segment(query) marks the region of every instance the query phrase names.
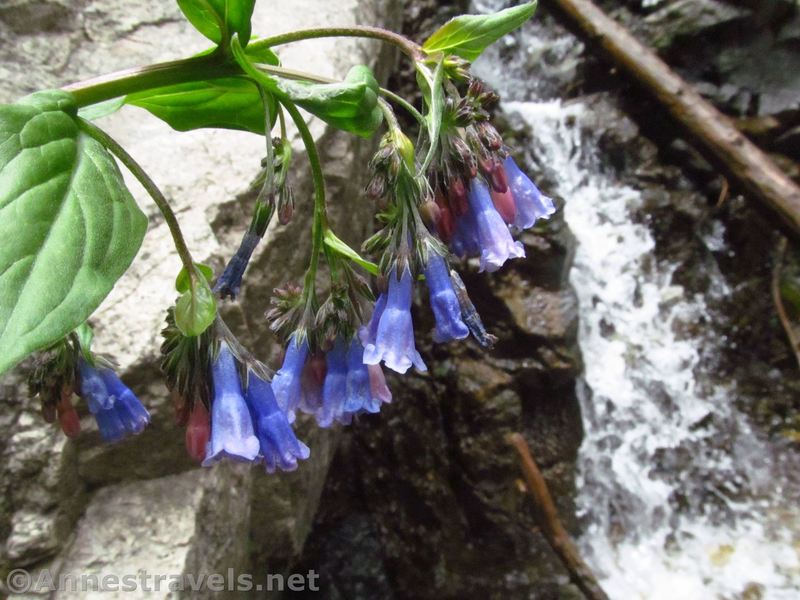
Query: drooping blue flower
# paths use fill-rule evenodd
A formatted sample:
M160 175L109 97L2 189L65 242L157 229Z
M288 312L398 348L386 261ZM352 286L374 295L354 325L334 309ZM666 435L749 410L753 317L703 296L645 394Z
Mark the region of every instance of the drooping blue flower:
M362 412L377 413L380 409L380 399L373 399L370 389L369 373L368 366L363 363L364 347L358 338L354 337L347 352L346 401L344 408L344 412L351 415Z
M246 399L260 446L261 455L267 472L272 473L277 469L285 471L294 471L298 465L298 460L306 460L310 455L310 450L304 443L298 440L285 414L279 407L276 401L270 384L251 374L248 384Z
M461 311L459 303L454 291L446 261L441 255L431 252L425 270L426 281L428 286L431 306L434 313L436 325L434 336L434 340L439 343L466 338L469 334L469 330L461 317Z
M412 274L406 267L398 280L395 266L389 274L389 288L385 308L381 314L374 343L370 343L365 346L364 359L365 364L377 364L382 361L390 368L400 373L405 373L413 364L419 371L426 371L427 367L415 347L413 326L411 314L412 288Z
M510 258L520 258L525 256L525 252L521 243L514 240L502 218L493 205L489 190L484 183L475 177L471 182L469 194L470 209L477 223L478 237L481 249L480 262L480 271L495 272Z
M480 255L480 245L478 233L477 223L474 216L471 211L468 211L456 218L455 230L450 243L450 247L454 255L462 258Z
M301 398L301 378L308 355L309 348L306 339L298 342L297 334L293 334L288 341L284 360L281 368L275 375L272 382L272 389L279 407L286 413L290 423L295 421L295 414Z
M368 324L367 327L363 327L358 331L363 345L375 344L377 336L380 320L386 307L388 297L386 293L381 293L377 299L374 306L372 315Z
M79 388L81 397L86 400L89 410L95 417L101 437L108 442L118 442L129 434L137 434L142 432L149 422L151 416L132 391L123 383L112 369L104 367L96 368L87 361L81 358L79 365L80 383Z
M209 466L224 458L242 462L252 462L259 454L259 441L254 434L253 423L243 394L235 360L228 346L222 343L218 356L212 365L213 395L211 417L211 436L203 466Z
M80 395L87 403L90 413L95 414L103 410L112 409L114 401L109 392L102 378L98 369L94 367L87 361L82 358L79 361L79 389Z
M326 355L327 370L324 381L322 393L322 403L315 416L319 426L325 428L329 427L342 416L347 398L347 388L346 384L347 372L347 347L342 337L337 337L333 347Z
M104 441L111 443L117 442L121 440L126 436L128 432L118 412L113 408L99 410L94 416L100 433Z
M509 188L513 196L517 209L514 225L520 229L526 229L532 227L537 219L550 217L556 211L552 200L548 197L543 195L534 183L519 168L513 158L509 157L503 162L508 178Z
M140 434L150 422L150 415L143 405L135 395L120 379L112 369L102 368L99 372L113 402L113 408L127 432L134 434Z
M358 359L367 369L369 385L370 405L374 410L368 410L368 412L378 412L381 404L392 402L392 394L388 387L383 370L380 364L366 364L363 359L364 352L369 339L369 332L366 327L361 327L358 332L358 336L361 347L351 353L348 360L353 360Z

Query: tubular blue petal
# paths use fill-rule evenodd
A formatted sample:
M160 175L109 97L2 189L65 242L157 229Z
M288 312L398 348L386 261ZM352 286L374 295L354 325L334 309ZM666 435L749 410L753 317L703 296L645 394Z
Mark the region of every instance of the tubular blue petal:
M80 395L87 403L89 410L92 414L97 414L99 411L113 408L114 400L110 395L98 369L97 369L82 358L79 361L79 387Z
M497 271L509 258L520 258L525 256L525 252L521 243L514 240L502 218L494 207L488 189L484 183L476 178L471 181L469 196L470 210L474 215L477 226L481 249L480 264L480 271Z
M271 386L280 409L286 413L290 422L295 421L295 413L300 402L301 392L301 377L308 355L309 348L305 339L298 343L297 334L293 334L287 344L285 357L281 369L275 374Z
M480 255L480 245L477 224L474 216L471 211L468 211L456 219L455 231L451 241L450 248L455 255L462 258Z
M385 293L380 294L375 303L372 316L367 327L362 327L359 331L359 335L363 344L366 346L368 344L374 344L376 340L380 319L386 307L388 295Z
M377 410L370 410L373 406L369 383L369 375L368 368L363 362L364 349L358 338L353 338L347 353L346 400L343 412L353 414L365 409L369 412L378 412L380 403Z
M277 469L285 471L294 471L298 465L298 460L306 460L310 455L310 449L304 444L298 440L285 414L279 407L276 401L270 384L251 374L247 391L246 398L260 446L262 458L267 472L272 473Z
M151 416L139 400L111 369L101 369L99 373L113 401L113 407L128 432L135 434L141 433L149 423Z
M532 227L539 218L549 218L555 211L555 206L550 198L543 195L537 187L519 168L513 158L509 157L503 162L508 177L509 187L518 210L513 224L520 229L526 229Z
M444 258L438 254L431 252L425 270L426 281L429 289L429 296L436 323L436 327L433 340L440 343L465 338L469 335L469 330L461 317L461 309L452 285L447 264Z
M227 346L223 343L217 358L212 366L212 375L214 391L213 395L211 419L211 437L203 466L209 466L224 458L246 462L253 461L259 454L259 442L254 433L251 417L243 396L235 359Z
M127 430L115 407L100 410L94 414L100 434L104 441L111 443L121 441L127 434Z
M346 379L347 375L347 350L344 340L338 336L333 347L326 355L327 369L322 392L322 405L315 415L319 426L325 428L329 427L342 415L347 397Z
M413 325L410 310L412 297L412 278L410 270L406 268L398 280L395 267L390 273L388 295L385 308L381 314L375 342L365 345L364 360L365 364L376 364L382 361L390 368L400 373L405 373L412 365L420 371L426 371L427 367L415 347Z

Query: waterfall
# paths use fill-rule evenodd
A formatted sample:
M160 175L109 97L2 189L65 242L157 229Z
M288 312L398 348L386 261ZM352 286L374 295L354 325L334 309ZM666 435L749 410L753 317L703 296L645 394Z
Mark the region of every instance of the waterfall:
M623 184L598 154L593 105L581 99L569 102L546 98L554 88L552 81L570 71L581 49L572 36L555 37L534 23L505 48L493 49L474 66L479 75L500 91L507 120L529 132L533 146L527 149L528 162L537 164L552 184L544 189L565 199L564 217L578 242L570 279L580 301L579 342L586 367L578 387L585 434L578 461L577 503L584 527L578 546L613 599L669 599L798 598L800 587L800 487L796 480L798 462L764 439L735 408L736 383L714 377L714 351L726 342L715 334L713 301L726 293L726 280L717 269L710 273L711 291L701 296L671 282L676 267L654 256L655 242L643 214L643 199L640 191ZM722 223L715 223L704 241L711 250L720 251ZM497 10L502 2L476 2L478 10Z

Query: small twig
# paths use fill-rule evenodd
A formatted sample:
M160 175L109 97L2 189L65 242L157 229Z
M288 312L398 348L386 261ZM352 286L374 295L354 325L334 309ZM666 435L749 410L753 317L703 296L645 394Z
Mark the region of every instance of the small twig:
M521 469L529 492L534 499L538 524L549 544L567 569L573 582L589 600L608 600L608 596L604 592L588 565L583 561L569 535L559 520L556 508L544 479L530 452L529 446L521 434L515 432L509 436L508 441L516 450L519 456Z
M719 209L725 203L729 196L730 187L729 182L727 178L723 176L721 189L715 209Z
M788 244L787 238L781 235L777 245L775 260L772 275L772 282L771 287L773 299L777 314L789 341L800 368L800 341L788 316L783 301L780 288L782 273L782 265Z

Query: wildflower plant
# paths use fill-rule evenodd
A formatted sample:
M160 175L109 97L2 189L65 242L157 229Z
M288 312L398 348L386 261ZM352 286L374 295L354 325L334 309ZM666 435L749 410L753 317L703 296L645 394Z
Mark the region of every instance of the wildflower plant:
M377 413L391 398L382 367L401 373L428 368L416 347L411 305L415 287L426 286L435 321L434 341L440 344L473 336L485 348L495 342L482 323L454 266L467 257L477 257L481 271L495 271L526 252L514 235L554 213L554 206L517 166L489 117L498 96L470 73L470 65L487 46L525 22L536 10L533 1L491 15L455 17L420 45L393 32L373 27L318 28L257 39L250 35L254 0L177 0L187 19L215 45L197 56L127 71L30 95L0 109L0 347L0 374L36 353L29 389L40 400L44 419L58 423L67 436L78 436L81 424L72 396L80 396L106 442L117 442L141 432L150 421L147 410L115 372L111 359L93 353L89 318L132 262L144 237L147 220L123 182L118 162L138 179L164 215L183 266L176 278L177 300L167 311L162 347L162 367L190 457L206 466L225 460L261 463L267 472L295 469L311 452L292 430L298 413L310 414L321 428L350 423L362 413ZM211 269L194 261L167 199L135 160L89 117L118 110L125 105L141 106L179 131L206 128L238 129L266 137L261 185L248 230L222 273L216 279ZM275 373L238 341L217 312L220 302L235 301L245 283L249 260L274 218L286 226L295 209L289 174L295 167L286 128L290 120L298 130L309 160L314 189L310 256L304 278L275 290L267 321L286 351ZM334 127L367 139L381 134L364 197L373 200L379 228L357 251L340 240L328 222L325 183L318 153L300 108ZM365 37L396 45L414 65L423 100L420 108L379 85L368 66L355 65L341 82L283 67L273 49L282 44L320 37ZM395 108L409 112L420 127L415 144L396 119ZM318 288L327 273L329 285Z

